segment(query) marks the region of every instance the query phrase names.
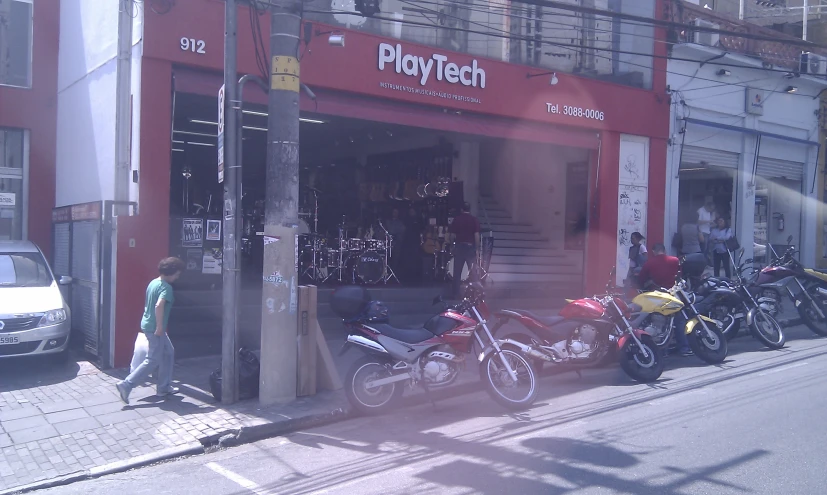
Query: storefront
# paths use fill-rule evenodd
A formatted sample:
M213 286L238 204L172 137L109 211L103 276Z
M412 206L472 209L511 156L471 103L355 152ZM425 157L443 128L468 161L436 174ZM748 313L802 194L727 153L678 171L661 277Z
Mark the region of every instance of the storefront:
M713 204L715 214L726 219L745 251L745 258L754 258L757 265L765 264L773 250L784 250L790 242L801 250L802 260L812 262L815 253L816 239L812 230L804 227L815 223L816 176L819 147L818 111L820 103L816 96L827 84L817 78L764 70L758 61L735 55L724 56L718 49L691 45L678 45L673 52L676 58L698 57L698 63L670 60L668 80L671 88L679 88L673 101L671 146L668 155L668 176L679 180L669 182L667 203L674 214L665 218L665 230L671 236L678 232L684 223L698 223L698 210L709 203ZM722 63L736 64L724 71L718 66L700 63L717 53L722 56ZM726 78L737 78L750 84L725 85Z
M616 259L625 262L629 233L638 229L653 239L662 238L664 162L668 107L659 83L650 91L560 74L543 74L541 70L308 22L310 44L301 44L301 77L314 95L301 94L301 179L303 228L324 235L323 277L339 278L332 260L346 249L338 244L339 228L344 223L343 241L361 240L360 252L371 251L368 241L384 241L380 234L366 240L364 234L379 223L388 228L398 213L403 225L411 213L422 235L440 236L461 202L470 202L483 225L491 225L497 237L491 276L502 282L541 281L576 284L587 291L602 288ZM223 5L199 0L181 0L165 15L146 11L140 82L140 160L137 168L139 215L118 219L116 328L127 327L138 318L142 285L153 275L157 260L172 253L184 257L190 269L183 283L220 288L217 262L222 236L218 213L222 200L217 177L216 147L217 95L221 84ZM262 279L255 269L257 201L262 200L267 97L253 84L244 89L244 197L249 281L254 286ZM249 33L239 31L239 72L258 74L254 43ZM424 266L418 251L413 259L387 260L403 283L406 274ZM132 342L117 338L116 362L123 362ZM545 259L557 257L575 269L541 268ZM327 33L336 31L346 37L345 47L328 45ZM373 280L385 271L367 272L376 267L368 260L362 273ZM202 49L184 50L183 38ZM629 108L647 118L631 118ZM188 14L198 9L198 21Z

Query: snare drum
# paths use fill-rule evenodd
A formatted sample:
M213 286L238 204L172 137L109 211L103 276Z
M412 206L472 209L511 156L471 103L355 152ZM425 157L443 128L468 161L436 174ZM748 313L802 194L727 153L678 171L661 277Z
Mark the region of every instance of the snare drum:
M365 246L364 245L365 240L357 238L352 238L347 241L349 251L363 251Z

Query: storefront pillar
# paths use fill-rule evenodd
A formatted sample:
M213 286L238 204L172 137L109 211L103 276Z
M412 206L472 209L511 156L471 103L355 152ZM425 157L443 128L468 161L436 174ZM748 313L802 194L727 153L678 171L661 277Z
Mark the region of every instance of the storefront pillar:
M744 248L743 259L753 258L756 233L754 221L755 207L756 179L754 171L758 137L750 135L743 135L743 150L740 156L739 168L735 178L735 218L733 223L736 227L736 236L740 245Z
M605 287L616 258L617 234L617 200L619 184L620 137L619 133L602 132L600 150L595 169L596 187L590 201L590 219L587 245L588 249L585 261L585 294L605 293Z

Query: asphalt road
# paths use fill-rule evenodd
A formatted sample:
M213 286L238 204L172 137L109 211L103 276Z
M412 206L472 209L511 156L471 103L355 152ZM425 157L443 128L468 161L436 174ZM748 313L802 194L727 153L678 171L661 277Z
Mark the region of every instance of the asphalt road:
M827 492L827 473L822 462L827 452L827 430L824 419L827 401L827 339L814 339L805 329L793 329L786 349L769 352L749 337L735 340L729 360L719 367L704 365L694 358L670 358L672 365L656 385L633 384L618 369L590 370L580 378L572 373L544 378L539 402L528 412L507 415L482 392L440 402L435 410L430 404L406 408L379 418L362 418L273 439L40 492L47 494L82 494L93 493L234 495L239 494L465 494L470 493L549 494L819 494Z

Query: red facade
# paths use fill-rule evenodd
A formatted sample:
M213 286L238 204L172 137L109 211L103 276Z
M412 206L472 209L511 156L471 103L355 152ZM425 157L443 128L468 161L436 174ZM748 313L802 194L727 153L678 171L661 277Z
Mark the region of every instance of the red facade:
M55 176L57 112L58 56L60 13L59 2L42 2L34 2L33 25L32 82L31 88L0 86L0 127L29 130L29 169L28 238L38 244L48 255L51 251L51 212L55 204Z
M335 29L346 34L346 47L329 46L325 35L316 37L314 32L330 32L332 28L313 23L314 35L308 47L302 44L301 79L319 95L317 103L303 100L301 108L325 114L325 105L338 106L338 113L348 106L361 109L360 117L382 121L396 102L418 105L408 114L397 110L395 118L401 124L416 125L416 118L429 118L448 126L452 117L458 129L471 120L489 131L502 128L505 136L528 133L543 134L546 141L590 148L594 167L600 161L599 182L593 190L592 220L589 236L586 282L588 292L602 288L614 262L617 238L617 207L620 135L624 133L650 137L649 239L662 239L665 184L666 141L669 127L669 99L665 92L665 43L655 43L653 90L642 90L559 73L559 84L550 87L547 77L526 78L528 73L542 73L542 69L520 66L381 37L363 32ZM223 70L224 2L205 0L178 0L168 13L160 15L146 9L141 85L140 202L138 216L119 219L116 328L125 330L116 337L116 365L125 364L131 354L135 323L140 320L145 282L156 275L157 261L168 254L168 237L173 73L185 67L204 71L204 84L217 84ZM433 71L424 85L415 77L395 72L395 60L380 71L378 63L383 43L393 48L400 43L403 54L430 59L434 53L446 56L450 62L473 68L459 75L467 82L476 82L476 86L437 80ZM238 44L238 69L241 74L258 74L253 39L245 23L240 24ZM204 54L180 49L181 37L204 41ZM588 110L584 116L564 116L563 105ZM474 81L473 67L485 69L485 88L479 75ZM268 39L269 17L262 17L263 39ZM251 87L244 92L252 101L263 96ZM175 83L199 84L197 77L180 78ZM247 19L246 8L242 8L238 18ZM424 93L399 88L424 88ZM559 105L555 114L547 104ZM656 37L664 39L659 29Z

